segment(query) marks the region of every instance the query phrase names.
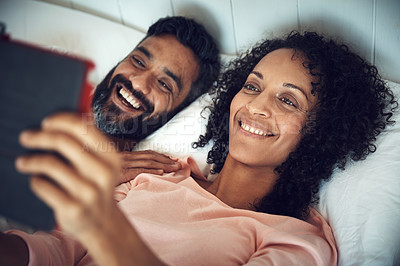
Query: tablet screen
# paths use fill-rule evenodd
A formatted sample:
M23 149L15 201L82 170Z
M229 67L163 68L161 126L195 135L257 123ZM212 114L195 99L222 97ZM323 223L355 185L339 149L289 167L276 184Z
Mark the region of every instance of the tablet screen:
M36 197L29 188L29 177L19 173L15 170L15 159L18 155L28 152L19 145L18 138L21 131L25 129L38 127L42 119L48 115L60 110L78 110L81 102L82 95L88 95L83 89L88 89L86 85L88 70L93 67L92 63L75 57L63 55L55 52L19 42L14 42L4 38L0 42L0 119L1 123L0 138L0 214L14 221L37 229L48 230L54 227L54 219L51 209Z

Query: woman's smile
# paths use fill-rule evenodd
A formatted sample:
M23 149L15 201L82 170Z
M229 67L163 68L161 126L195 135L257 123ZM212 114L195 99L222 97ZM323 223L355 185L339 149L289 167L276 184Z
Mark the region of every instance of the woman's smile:
M263 128L261 128L258 126L251 125L250 123L243 121L239 120L238 122L241 129L247 133L249 133L256 136L265 137L271 137L275 136L270 130Z

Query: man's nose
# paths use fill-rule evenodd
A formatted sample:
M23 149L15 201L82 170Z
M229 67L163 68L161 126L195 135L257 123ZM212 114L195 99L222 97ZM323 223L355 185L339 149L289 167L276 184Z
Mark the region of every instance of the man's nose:
M141 92L145 95L149 94L151 91L151 89L149 81L149 77L145 74L140 74L142 75L130 75L129 78L133 88L136 90Z

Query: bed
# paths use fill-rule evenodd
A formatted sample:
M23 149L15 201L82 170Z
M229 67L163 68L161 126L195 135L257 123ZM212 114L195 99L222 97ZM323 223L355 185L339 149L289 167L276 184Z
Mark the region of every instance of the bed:
M357 163L349 163L345 171L335 170L331 180L323 184L319 193L320 201L315 207L324 216L331 226L337 242L339 253L339 265L399 265L400 259L400 121L386 130L377 140L377 151L365 160ZM76 54L91 59L97 67L90 75L90 81L96 85L108 71L132 49L136 43L144 37L144 32L103 18L72 9L37 1L9 1L1 0L0 5L0 21L7 23L7 30L13 38L29 41L38 45L63 52ZM209 96L205 95L197 100L175 117L165 126L150 136L139 145L137 149L151 149L180 157L191 153L205 175L214 178L209 173L210 166L205 163L208 147L194 150L190 145L205 128L206 122L206 113L201 113L202 109L211 102ZM400 95L400 84L387 80L388 84L399 98ZM225 53L222 58L227 61L234 56ZM394 119L399 120L400 114L396 112Z

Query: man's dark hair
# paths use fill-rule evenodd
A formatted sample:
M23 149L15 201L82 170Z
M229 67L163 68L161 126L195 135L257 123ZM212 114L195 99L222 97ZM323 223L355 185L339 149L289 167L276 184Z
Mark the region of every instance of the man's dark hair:
M206 92L211 88L213 83L218 77L220 70L219 50L215 41L211 35L206 30L203 26L192 19L179 16L172 17L166 17L160 19L149 28L145 37L142 41L150 37L168 34L175 36L180 43L192 50L199 64L199 71L197 79L192 84L189 94L179 107L174 110L174 114L178 112L188 105L198 97Z

